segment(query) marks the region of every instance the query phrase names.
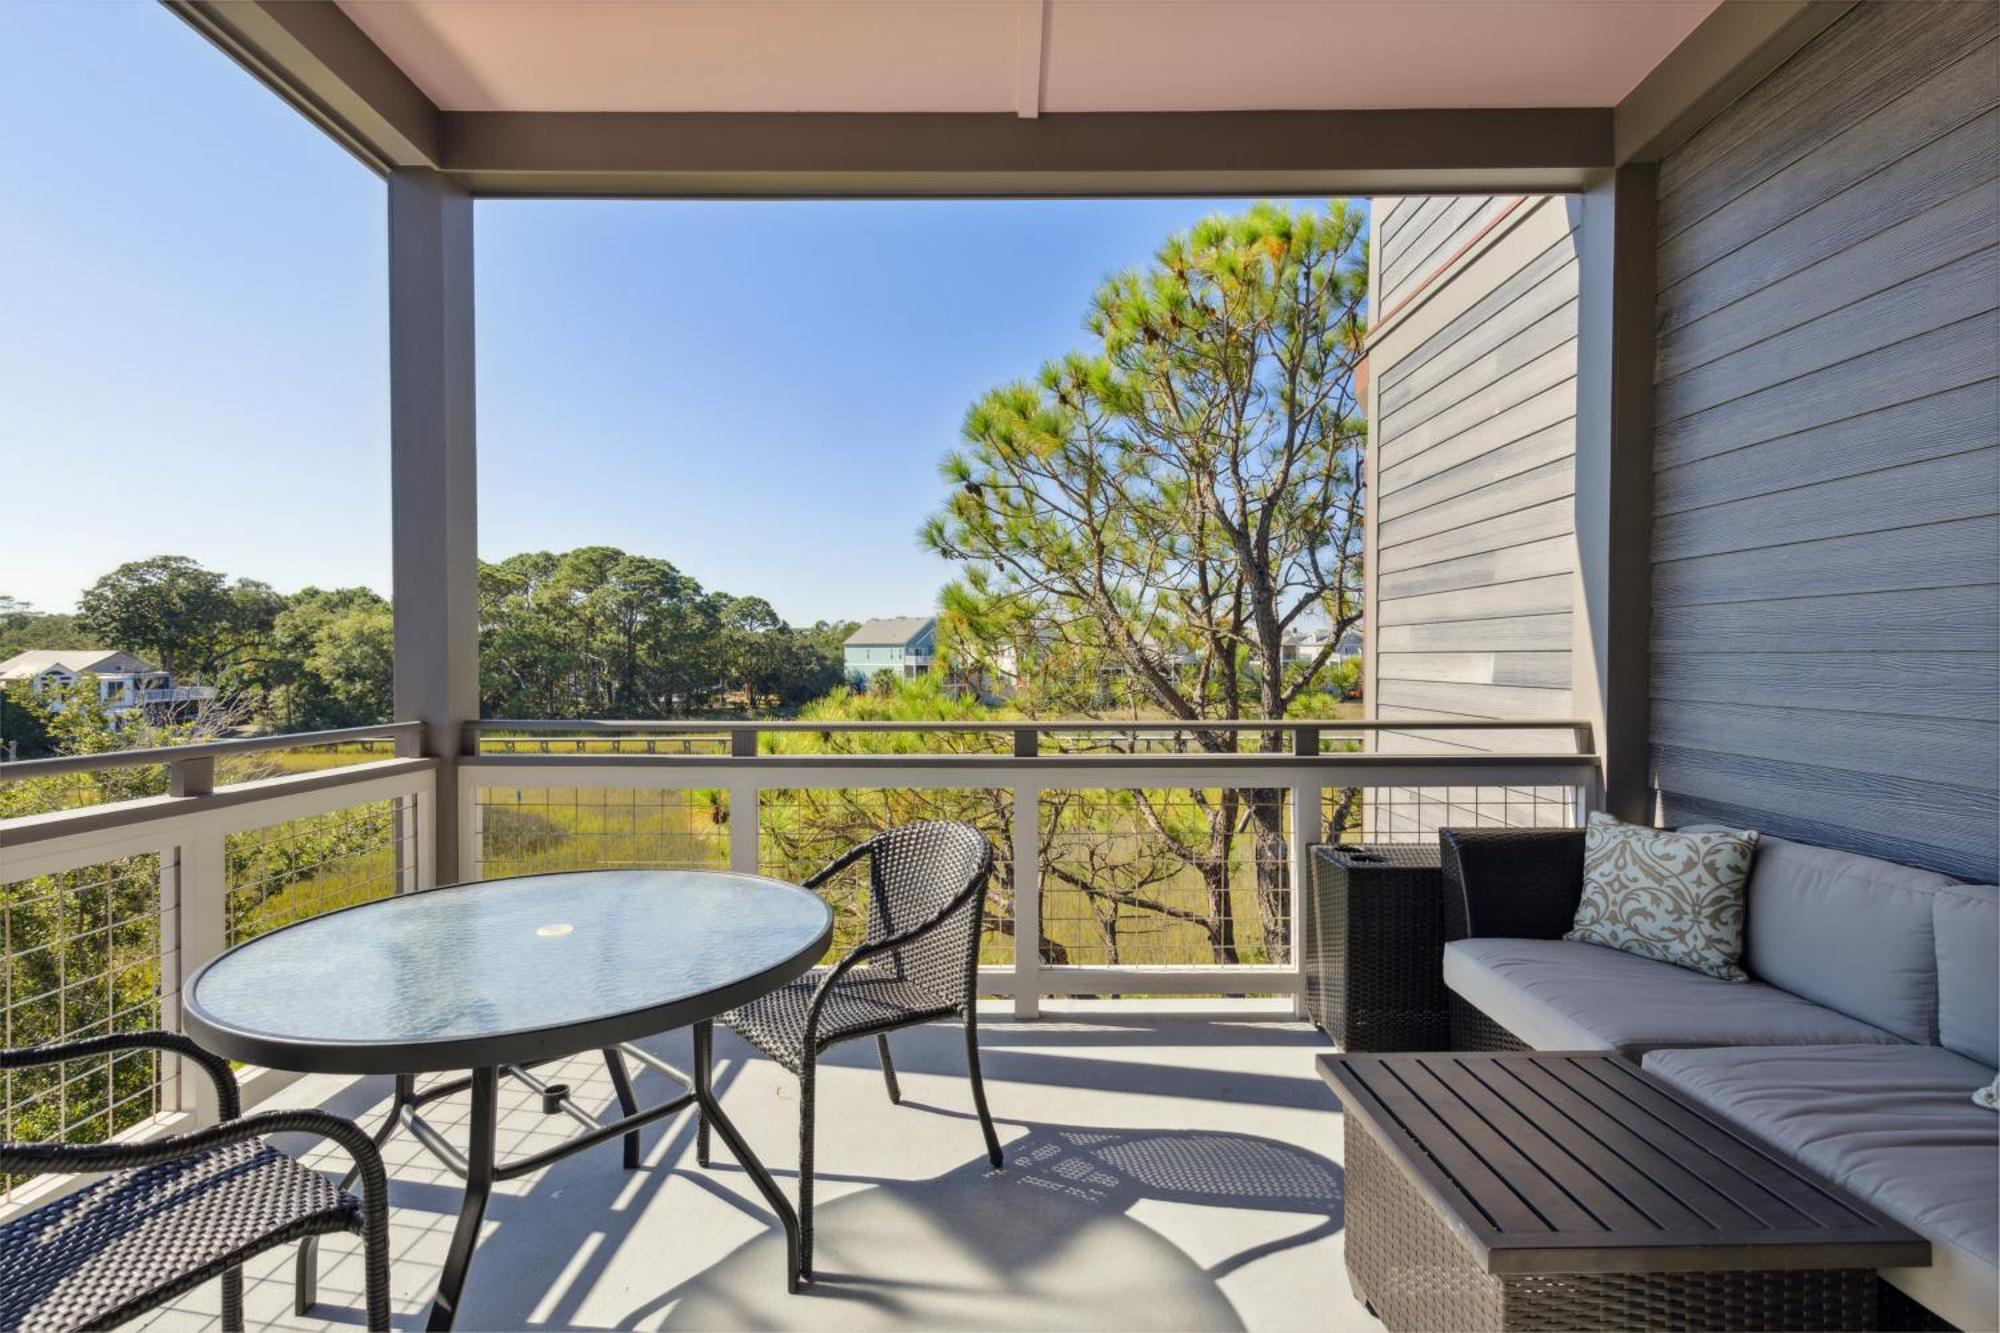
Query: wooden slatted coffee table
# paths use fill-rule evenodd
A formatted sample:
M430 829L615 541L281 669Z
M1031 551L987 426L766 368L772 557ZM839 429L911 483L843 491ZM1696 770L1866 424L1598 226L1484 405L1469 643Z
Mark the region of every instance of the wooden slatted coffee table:
M1321 1056L1321 1073L1343 1102L1345 1127L1346 1263L1356 1291L1391 1329L1649 1328L1728 1329L1868 1329L1876 1327L1876 1269L1929 1264L1929 1243L1863 1203L1770 1153L1614 1055L1512 1052Z

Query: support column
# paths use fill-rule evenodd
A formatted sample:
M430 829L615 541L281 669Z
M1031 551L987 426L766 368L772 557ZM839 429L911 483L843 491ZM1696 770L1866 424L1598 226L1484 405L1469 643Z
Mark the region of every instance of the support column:
M1624 165L1583 195L1580 265L1578 414L1575 468L1575 525L1578 559L1573 669L1576 712L1593 723L1603 767L1605 809L1622 819L1650 820L1649 753L1653 403L1657 164Z
M409 167L388 176L395 717L425 723L423 753L442 760L431 808L435 882L446 885L460 879L458 765L463 726L478 717L478 672L473 207L469 195L435 171Z

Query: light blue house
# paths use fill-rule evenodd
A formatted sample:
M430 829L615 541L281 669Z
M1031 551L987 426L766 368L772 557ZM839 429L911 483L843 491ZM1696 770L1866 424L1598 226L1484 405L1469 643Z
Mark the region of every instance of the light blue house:
M889 670L904 679L912 679L929 671L935 660L935 619L926 617L896 617L870 620L862 624L843 644L844 668L850 684L858 688L864 686L880 671Z

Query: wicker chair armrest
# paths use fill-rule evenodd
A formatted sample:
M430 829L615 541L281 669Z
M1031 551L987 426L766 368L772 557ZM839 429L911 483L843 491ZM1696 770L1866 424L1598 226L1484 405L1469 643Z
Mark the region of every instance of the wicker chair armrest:
M105 1143L86 1145L51 1143L0 1143L0 1174L32 1175L59 1172L95 1172L135 1170L163 1164L214 1149L279 1133L306 1133L334 1142L352 1156L364 1187L364 1209L371 1227L386 1220L386 1171L377 1146L360 1126L324 1111L301 1109L271 1111L230 1120L198 1130L143 1143Z
M216 1088L220 1118L226 1121L241 1116L240 1092L229 1062L201 1048L186 1035L160 1030L144 1030L125 1033L112 1033L71 1041L0 1051L0 1070L25 1068L126 1050L149 1049L169 1051L195 1063L208 1075Z
M810 890L816 890L822 887L835 876L858 861L873 856L876 839L871 839L850 849L824 866L803 882L801 887Z
M1439 830L1445 939L1450 940L1489 937L1558 939L1571 927L1582 892L1584 831L1571 829L1446 829Z

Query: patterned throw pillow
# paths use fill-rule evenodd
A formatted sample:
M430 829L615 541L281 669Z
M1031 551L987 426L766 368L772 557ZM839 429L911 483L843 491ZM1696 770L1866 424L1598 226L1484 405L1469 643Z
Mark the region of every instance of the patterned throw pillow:
M1746 892L1757 836L1755 831L1716 830L1676 832L1626 824L1600 812L1591 814L1586 828L1584 890L1568 939L1594 943L1686 967L1727 980L1748 980L1739 963L1743 948Z

